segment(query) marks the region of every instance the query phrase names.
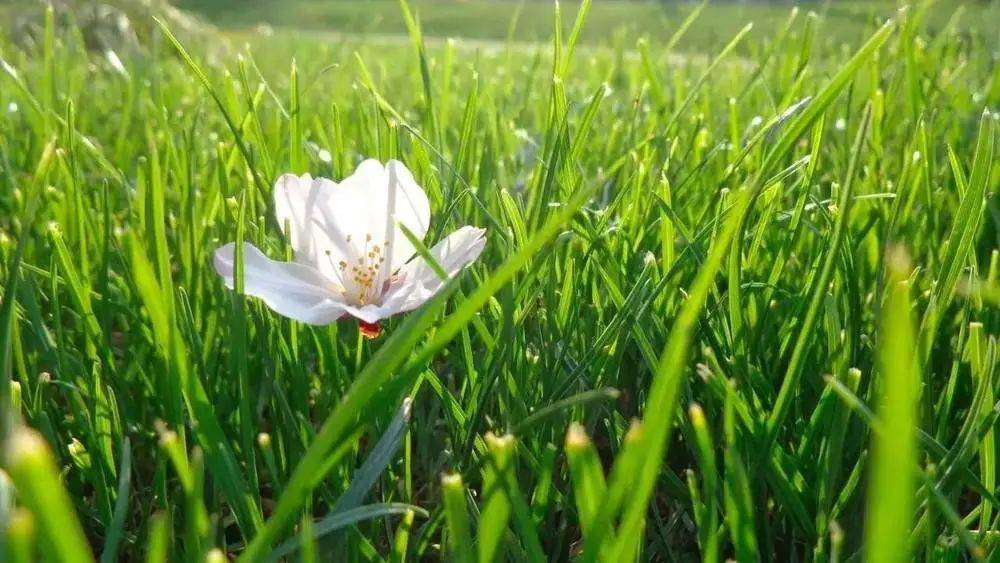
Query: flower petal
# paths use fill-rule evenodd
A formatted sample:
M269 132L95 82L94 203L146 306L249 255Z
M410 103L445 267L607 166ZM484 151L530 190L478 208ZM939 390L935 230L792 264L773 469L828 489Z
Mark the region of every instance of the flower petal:
M275 209L277 221L295 253L296 261L316 267L322 271L323 264L334 264L355 258L353 247L345 240L346 236L331 219L329 208L330 194L338 188L336 182L323 178L313 178L308 174L297 176L293 174L285 174L280 177L274 187ZM327 277L338 279L336 275Z
M478 259L486 244L485 229L465 226L452 233L428 251L448 277L443 280L424 258L419 256L405 265L399 274L401 281L384 295L381 308L391 310L392 314L412 310L418 307L438 292L450 278L454 277L460 270Z
M332 219L347 234L352 235L352 242L359 257L366 258L377 244L389 267L384 273L386 277L406 263L416 252L398 224L404 225L420 240L425 236L430 224L430 206L425 192L415 181L409 170L399 161L391 160L384 166L378 161L369 159L362 162L357 168L354 174L345 179L333 193L331 203Z
M369 304L361 306L348 306L344 309L346 313L366 323L374 324L401 311L390 305L379 305Z
M285 235L293 249L297 252L305 252L312 242L309 226L313 223L312 217L319 212L317 205L317 198L320 192L318 182L314 183L313 179L309 173L299 176L292 174L282 174L275 183L273 191L276 219L280 228Z
M373 297L371 288L378 287L413 256L415 250L399 226L403 225L421 240L425 236L430 224L430 209L426 194L403 164L397 161L390 161L384 166L378 161L369 159L361 162L353 174L338 184L328 179L289 175L282 176L274 187L277 219L289 238L298 262L313 266L329 279L336 281L360 302ZM370 285L365 285L364 276L371 276Z
M260 250L248 243L243 245L244 292L248 295L260 298L269 308L282 315L305 323L318 325L331 323L343 315L346 307L342 300L342 292L317 270L303 264L278 262L269 259ZM214 267L230 289L234 288L235 256L235 243L230 243L216 250L214 258Z

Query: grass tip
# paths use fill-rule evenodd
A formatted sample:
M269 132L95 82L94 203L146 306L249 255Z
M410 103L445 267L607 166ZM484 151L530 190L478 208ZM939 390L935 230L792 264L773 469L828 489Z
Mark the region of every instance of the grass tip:
M270 434L265 432L262 432L257 435L257 443L259 447L263 450L271 449L272 441Z
M9 465L20 465L25 463L34 464L43 462L50 456L46 441L36 430L23 426L17 426L9 436L6 448L6 458Z
M18 404L20 399L22 390L20 382L14 381L10 381L10 390L12 401L12 403ZM16 398L17 402L14 402Z
M162 447L166 447L171 446L177 442L178 438L176 432L166 429L160 433L160 438L159 443Z
M856 388L862 376L862 371L856 367L848 368L848 381L852 388Z
M893 244L887 249L886 260L886 265L890 272L900 276L904 276L911 270L911 263L909 254L904 246L900 244Z
M23 507L17 507L12 511L7 522L6 534L10 537L29 538L34 536L35 527L33 514L27 508Z
M838 546L842 544L844 540L844 533L842 528L836 520L832 520L829 525L829 530L831 542L833 545Z
M706 422L703 409L698 403L692 403L689 407L688 411L692 424L696 426L703 427L706 425Z
M441 475L441 484L444 489L460 489L464 487L463 480L460 473L446 473Z
M485 440L491 449L508 450L513 448L515 439L512 434L505 434L498 436L492 432L488 432L485 436Z
M642 424L640 420L633 418L630 425L629 429L626 434L624 440L626 443L630 442L634 442L640 440L642 436Z
M591 442L587 432L581 424L574 422L568 428L565 441L567 449L577 449L587 447Z

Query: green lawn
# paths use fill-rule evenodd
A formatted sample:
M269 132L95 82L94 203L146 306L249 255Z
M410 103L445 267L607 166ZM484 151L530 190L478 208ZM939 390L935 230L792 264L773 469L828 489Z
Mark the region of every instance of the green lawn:
M3 32L0 44L0 561L65 561L332 561L976 561L1000 555L997 446L1000 310L1000 85L995 4L919 4L883 26L888 4L813 4L810 9L717 4L671 8L598 0L576 34L577 4L564 3L559 41L551 41L549 3L526 3L510 43L504 40L514 2L465 2L415 2L425 38L396 2L298 2L204 9L219 31L186 31L177 42L144 17L138 46L85 47L99 29L52 23L31 41ZM487 229L484 253L425 305L381 321L382 336L368 340L352 316L318 326L288 319L268 307L344 285L334 259L286 240L281 175L290 171L343 180L366 158L403 161L430 199L429 248L463 225ZM324 273L307 287L282 284L265 302L255 297L279 278L250 253L232 258L247 280L231 292L212 265L218 249L233 240L251 243L272 259L310 261ZM320 223L332 242L388 189L383 181ZM254 29L259 20L273 21L274 34Z
M397 0L260 0L253 2L182 0L179 5L195 10L224 27L249 27L263 22L278 27L370 34L406 35L407 31ZM536 0L417 0L411 4L427 36L503 40L509 37L521 41L551 41L555 3ZM602 0L593 4L587 26L582 30L581 41L591 43L631 42L641 35L663 42L677 30L697 3ZM720 2L709 5L689 29L679 47L685 51L698 51L720 45L750 21L756 26L750 38L758 40L770 39L787 19L790 6L762 3ZM893 15L897 9L891 1L850 1L805 3L800 9L803 14L812 11L823 15L822 41L858 43L870 34L874 25ZM944 0L936 3L928 18L928 26L939 28L948 22L958 6L963 6L965 22L1000 22L1000 6L995 2L973 3ZM576 12L578 2L562 2L562 11L568 17ZM805 17L799 19L796 30L804 24ZM995 42L997 33L992 33L990 39Z

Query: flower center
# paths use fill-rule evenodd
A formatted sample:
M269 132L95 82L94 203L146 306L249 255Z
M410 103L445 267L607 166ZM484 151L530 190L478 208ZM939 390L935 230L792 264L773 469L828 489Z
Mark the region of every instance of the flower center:
M356 259L351 262L342 259L335 267L341 281L345 288L345 296L354 303L362 306L376 301L382 294L382 280L381 273L386 261L385 255L389 246L389 241L385 241L383 245L372 244L373 238L372 234L366 234L364 246ZM352 245L352 237L349 235L344 238L348 245ZM330 257L331 251L326 253Z

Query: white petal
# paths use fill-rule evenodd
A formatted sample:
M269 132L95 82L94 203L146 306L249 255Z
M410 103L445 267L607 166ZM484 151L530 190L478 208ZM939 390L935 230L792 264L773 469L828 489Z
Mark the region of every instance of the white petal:
M303 251L312 241L307 228L311 223L311 215L318 212L315 204L319 191L315 189L311 175L307 174L300 176L292 174L283 174L275 183L273 191L276 219L280 228L285 235L293 249L298 252Z
M372 271L377 276L376 288L416 253L398 224L402 224L421 240L429 229L430 209L426 195L403 164L392 160L385 166L375 160L364 160L354 173L338 184L328 179L289 175L281 176L275 187L275 203L278 222L284 230L287 221L291 246L296 254L296 261L313 266L327 277L343 286L351 296L359 296L363 289L353 272L354 267L361 273Z
M269 259L260 250L248 243L244 243L243 249L244 293L259 298L270 308L281 315L309 324L327 324L336 320L346 312L340 291L328 279L315 269L302 264L278 262ZM214 258L214 267L230 289L234 288L235 252L235 243L230 243L216 250Z
M345 312L350 315L367 323L373 324L400 312L397 308L391 305L377 305L369 304L360 307L348 306L345 308Z
M390 314L412 310L418 307L438 292L450 278L454 277L460 270L478 259L486 244L485 229L465 226L452 233L428 251L448 277L443 280L423 257L419 256L404 266L399 275L401 280L397 286L392 288L384 295L382 307L394 311Z
M385 277L395 271L414 255L415 250L398 224L404 224L420 241L425 236L430 224L430 206L425 192L415 181L409 170L399 161L391 160L384 166L378 161L369 159L362 162L357 168L354 174L343 180L337 189L333 191L330 209L333 215L331 219L346 233L352 235L352 241L359 257L366 257L376 244L386 259ZM389 247L385 248L385 242L389 242Z
M298 262L311 265L327 274L324 267L354 258L353 248L346 240L346 236L331 219L329 208L330 194L337 189L337 184L325 178L312 178L308 173L301 176L286 174L280 177L274 187L275 208L276 218L280 227L288 239ZM338 279L336 275L327 277Z

